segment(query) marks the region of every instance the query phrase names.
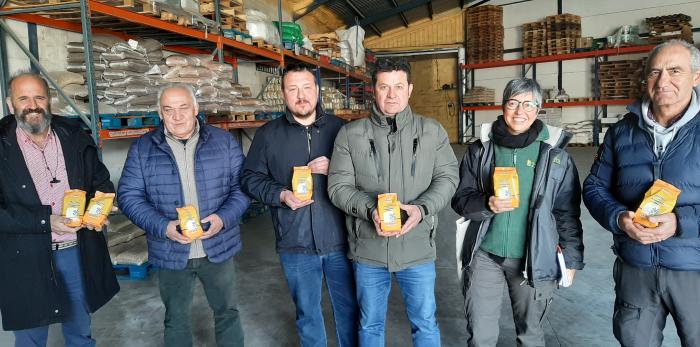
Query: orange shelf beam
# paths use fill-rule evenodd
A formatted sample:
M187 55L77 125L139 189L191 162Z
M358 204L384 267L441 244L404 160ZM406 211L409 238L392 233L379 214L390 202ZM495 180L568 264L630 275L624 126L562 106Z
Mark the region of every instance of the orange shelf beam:
M284 50L284 56L312 65L319 67L323 69L335 72L352 78L366 82L370 82L370 78L361 74L356 73L352 71L348 71L338 66L318 60L312 58L307 56L301 55L297 55L289 50Z
M609 100L598 100L590 101L570 102L548 103L544 103L543 108L569 107L596 106L609 105L628 105L633 103L636 99L613 99ZM503 106L499 105L488 105L484 106L464 106L462 109L465 111L488 110L501 110Z
M641 46L634 46L590 51L557 55L539 57L525 58L512 60L496 61L480 63L461 65L461 69L481 69L528 64L536 63L553 62L559 61L591 58L601 56L610 56L626 54L646 53L652 50L656 46L652 45L645 45Z
M220 122L208 123L208 124L219 128L228 130L235 129L244 129L257 128L263 126L268 121L264 120L256 120L254 121L240 121Z
M92 0L88 2L91 11L122 19L133 23L147 26L175 33L204 41L210 42L218 46L222 45L233 48L245 53L261 56L279 62L282 60L281 55L275 52L256 47L215 34L205 32L164 21L156 18L108 5ZM19 14L8 16L10 19L79 33L83 31L80 23L71 22L30 14ZM185 54L209 54L210 52L204 51L182 46L166 46L165 49ZM92 28L93 34L109 34L117 36L124 39L134 38L134 37L120 32L99 28ZM237 66L236 58L228 57L224 60Z

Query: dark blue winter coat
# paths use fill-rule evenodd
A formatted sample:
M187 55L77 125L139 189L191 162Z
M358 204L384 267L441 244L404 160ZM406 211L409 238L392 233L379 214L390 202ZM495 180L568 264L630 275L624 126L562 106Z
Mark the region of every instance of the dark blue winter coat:
M347 250L347 234L345 230L343 213L330 203L327 191L327 176L313 174L313 204L294 211L280 202L280 194L283 189L291 189L291 184L294 166L303 166L313 159L323 156L331 158L335 138L343 123L338 117L324 114L321 109L317 108L318 119L311 125L306 127L297 122L289 112L284 116L269 122L257 131L245 162L242 178L242 189L253 198L270 206L273 224L276 234L276 248L278 252L291 252L323 255L330 252Z
M132 144L125 163L117 194L119 207L131 221L147 233L149 261L161 268L172 269L184 269L189 258L190 247L171 240L166 237L166 228L169 222L178 218L176 208L183 206L184 198L178 168L162 126L156 130L144 135ZM195 172L200 218L216 213L224 222L224 227L217 235L202 241L204 249L210 261L217 263L227 260L240 250L241 246L239 223L239 218L246 210L249 205L249 198L240 190L240 172L244 159L240 146L229 132L207 125L201 125L197 147L195 153Z
M599 150L589 175L584 183L583 195L584 201L594 218L605 228L614 234L614 252L626 262L635 266L648 268L658 266L674 270L685 270L700 271L700 180L697 175L700 171L700 113L678 129L674 139L669 143L665 152L657 159L652 147L653 141L651 134L646 130L641 114L640 102L629 107L630 112L607 132L604 142ZM644 245L630 238L617 224L618 215L624 211L636 211L646 192L658 178L679 188L681 192L673 211L677 218L677 231L675 236L660 242Z

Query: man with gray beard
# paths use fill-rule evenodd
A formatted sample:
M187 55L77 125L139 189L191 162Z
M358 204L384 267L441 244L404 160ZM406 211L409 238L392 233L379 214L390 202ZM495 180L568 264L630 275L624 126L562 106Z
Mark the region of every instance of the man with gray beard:
M110 300L119 290L103 233L89 224L73 228L66 225L67 220L61 216L64 192L69 189L79 189L87 192L87 199L92 198L96 191L115 192L106 167L100 162L96 145L77 123L51 115L48 85L40 75L23 71L10 80L7 104L14 117L5 117L0 120L0 227L0 305L3 329L15 332L15 346L43 346L47 344L49 324L61 323L66 346L95 346L90 330L92 313Z

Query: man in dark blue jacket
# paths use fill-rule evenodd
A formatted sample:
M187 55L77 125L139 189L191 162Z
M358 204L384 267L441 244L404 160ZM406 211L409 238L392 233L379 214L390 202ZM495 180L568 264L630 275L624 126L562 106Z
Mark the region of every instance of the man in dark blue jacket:
M594 218L604 227L613 233L614 251L617 256L613 272L616 288L616 299L613 320L613 332L622 346L661 346L666 318L670 312L674 320L683 346L700 346L700 248L700 188L697 177L700 159L700 50L684 41L672 40L658 46L650 53L645 72L647 95L628 108L630 112L609 130L584 185L584 201ZM682 190L672 212L648 218L658 227L648 228L633 222L634 214L646 192L658 178Z
M200 124L197 119L198 107L191 85L175 84L161 90L158 97L158 106L163 125L135 141L128 154L118 189L119 206L127 217L147 233L149 261L158 267L160 294L166 309L164 334L165 346L192 346L191 321L191 305L195 276L199 278L207 295L207 300L214 313L217 346L243 346L243 336L235 294L235 268L233 257L241 248L240 232L238 221L249 205L249 198L240 190L240 172L244 158L239 145L230 133L212 126ZM191 205L198 210L205 232L199 239L191 240L178 232L178 215L176 208Z
M321 305L322 282L325 275L333 309L339 346L355 346L357 342L357 322L358 314L352 265L346 256L347 240L343 214L331 204L327 191L327 178L329 162L335 138L343 123L336 117L324 114L318 105L319 88L312 69L302 65L288 65L282 77L283 97L287 106L286 115L268 123L258 130L246 159L242 177L242 189L257 200L271 207L271 213L276 234L276 247L291 294L296 306L297 318L296 323L302 346L325 346L327 342ZM294 166L307 166L311 169L313 181L312 200L301 201L295 197L291 189L293 170Z

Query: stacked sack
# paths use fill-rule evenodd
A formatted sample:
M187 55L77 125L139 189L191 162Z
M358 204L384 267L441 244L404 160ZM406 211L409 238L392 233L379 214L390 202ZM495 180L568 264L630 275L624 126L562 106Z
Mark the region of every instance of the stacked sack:
M72 100L83 114L89 114L89 109L87 102L88 89L85 83L85 79L82 74L66 71L56 71L54 72L49 72L49 77L54 81L67 97ZM51 84L50 88L51 100L51 110L52 114L63 116L77 116L78 114L58 93Z
M163 57L162 44L156 40L150 39L125 41L111 35L96 35L93 39L93 51L97 97L99 102L100 113L119 113L156 111L157 91L164 81L161 75L164 67L161 63ZM84 74L86 70L82 42L71 42L67 44L68 53L68 71Z
M230 64L214 62L212 55L170 55L164 61L169 71L162 76L165 81L172 83L184 83L192 85L195 90L195 95L198 102L200 111L208 114L215 113L227 113L254 112L258 110L268 111L269 107L264 101L253 98L250 88L233 82L233 69Z

